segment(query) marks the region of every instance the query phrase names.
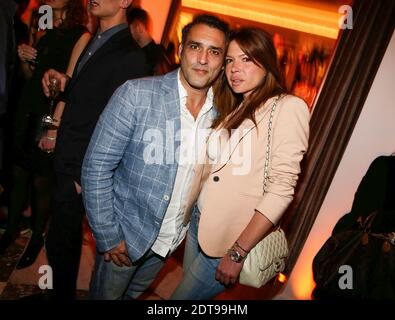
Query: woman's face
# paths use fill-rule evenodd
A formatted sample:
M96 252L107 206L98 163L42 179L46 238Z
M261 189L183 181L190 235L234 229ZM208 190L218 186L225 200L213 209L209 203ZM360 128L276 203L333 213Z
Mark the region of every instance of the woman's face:
M235 93L242 94L245 99L255 88L261 84L265 76L266 72L263 67L257 65L242 51L237 42L233 40L229 45L225 60L225 69L227 80L230 86Z

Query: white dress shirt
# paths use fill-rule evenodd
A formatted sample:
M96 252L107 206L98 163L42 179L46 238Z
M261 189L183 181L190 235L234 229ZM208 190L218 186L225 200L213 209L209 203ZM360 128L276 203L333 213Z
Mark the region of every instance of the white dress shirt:
M187 100L187 93L180 80L180 70L178 76L178 86L180 101L180 108L181 128L179 154L179 162L172 194L159 234L151 249L160 256L165 257L177 248L184 238L188 227L183 225L184 210L193 176L193 170L199 155L211 130L210 128L214 119L213 104L213 95L212 88L209 89L205 102L195 120L193 116L187 108L186 104ZM176 132L175 138L178 136Z

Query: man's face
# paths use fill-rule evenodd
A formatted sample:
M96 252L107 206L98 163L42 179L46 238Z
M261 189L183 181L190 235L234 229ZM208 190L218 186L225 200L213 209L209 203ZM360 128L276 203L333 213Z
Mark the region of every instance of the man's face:
M200 90L206 90L210 87L217 77L223 64L226 43L225 34L218 29L210 27L204 24L198 24L192 27L186 40L179 48L179 54L181 58L181 80L186 89L189 87Z
M139 38L140 24L137 20L136 20L129 25L129 27L132 37L136 40L140 39Z
M117 15L124 5L125 0L89 0L90 10L93 15L99 18L113 17L113 16Z

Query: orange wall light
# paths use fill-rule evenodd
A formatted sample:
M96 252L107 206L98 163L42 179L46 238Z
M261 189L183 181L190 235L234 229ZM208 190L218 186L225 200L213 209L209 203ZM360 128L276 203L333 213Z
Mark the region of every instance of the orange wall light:
M194 9L207 11L254 21L317 35L333 39L336 39L339 31L338 26L339 19L341 15L335 10L329 10L326 8L312 8L303 4L303 1L297 4L280 1L266 0L251 0L247 1L243 0L182 0L182 6Z

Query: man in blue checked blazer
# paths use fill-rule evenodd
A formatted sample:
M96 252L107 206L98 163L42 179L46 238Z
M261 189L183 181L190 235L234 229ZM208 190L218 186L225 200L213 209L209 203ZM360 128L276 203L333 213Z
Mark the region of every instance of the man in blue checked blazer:
M196 156L204 143L216 114L213 104L212 86L223 66L228 36L228 25L214 16L203 15L197 17L183 29L179 53L181 60L181 68L162 76L128 81L115 92L99 119L84 159L81 181L86 212L97 244L95 271L91 283L90 294L92 299L135 299L148 287L162 267L166 257L174 251L184 238L188 226L183 224L185 202L190 188Z

